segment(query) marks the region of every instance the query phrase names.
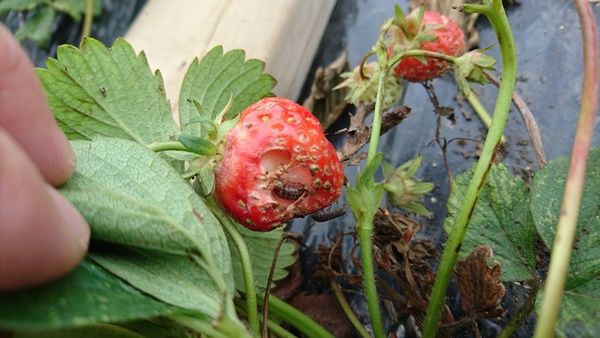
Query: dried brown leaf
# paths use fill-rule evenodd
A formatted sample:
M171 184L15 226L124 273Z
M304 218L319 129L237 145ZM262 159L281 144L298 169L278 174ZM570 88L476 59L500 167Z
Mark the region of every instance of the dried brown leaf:
M347 89L343 88L338 90L332 90L339 84L344 81L339 74L349 70L346 53L344 53L330 64L325 67L319 67L315 72L310 94L303 103L303 106L313 113L321 122L325 130L332 125L345 110L348 105L345 99Z
M505 288L501 281L501 276L500 265L494 260L493 264L489 266L493 253L490 246L480 245L475 248L464 261L459 261L456 266L455 270L458 286L461 296L461 304L466 313L475 318L482 318L495 317L501 315L503 311L501 304L502 299L505 293Z
M365 125L365 121L367 116L372 113L373 108L373 104L360 104L357 108L356 113L350 117L350 125L347 129L339 131L349 134L343 146L341 154L339 156L343 164L348 165L358 165L362 157L359 152L361 148L369 142L371 128ZM405 119L411 110L409 107L403 106L390 109L382 114L381 130L380 135L384 134Z

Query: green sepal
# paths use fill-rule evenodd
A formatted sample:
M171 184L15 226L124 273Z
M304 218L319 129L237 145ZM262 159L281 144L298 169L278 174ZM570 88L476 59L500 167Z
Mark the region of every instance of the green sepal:
M207 156L211 156L216 154L217 147L211 142L207 140L200 137L189 135L183 134L177 136L178 141L182 143L189 151L200 155Z
M402 6L400 6L396 4L394 7L394 19L393 23L396 25L400 26L404 20L405 19L405 15L401 7Z

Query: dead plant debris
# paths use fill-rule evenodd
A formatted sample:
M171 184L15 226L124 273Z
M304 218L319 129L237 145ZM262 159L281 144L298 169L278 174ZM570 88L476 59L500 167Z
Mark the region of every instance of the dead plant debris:
M461 304L465 312L470 316L474 318L483 318L496 317L501 315L505 312L500 304L505 293L505 288L501 281L501 271L499 263L495 261L490 265L490 261L493 256L493 252L490 246L480 245L475 248L464 261L458 261L455 270L458 287L461 295Z

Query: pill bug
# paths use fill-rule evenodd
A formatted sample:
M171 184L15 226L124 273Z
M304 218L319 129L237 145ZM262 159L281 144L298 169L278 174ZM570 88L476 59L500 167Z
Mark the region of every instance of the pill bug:
M306 192L306 188L303 184L295 182L286 182L279 185L276 185L273 189L273 191L278 197L289 200L297 200Z
M319 210L312 214L311 215L312 218L317 222L324 222L343 216L346 212L346 208L343 206L335 208L330 207Z

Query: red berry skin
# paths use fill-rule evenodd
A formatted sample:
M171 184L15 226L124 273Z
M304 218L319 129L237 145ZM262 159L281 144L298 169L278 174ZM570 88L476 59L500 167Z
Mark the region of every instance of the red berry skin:
M335 202L340 196L344 180L343 168L338 158L334 147L326 138L318 120L305 108L287 99L281 98L264 98L241 113L240 121L227 135L223 157L215 169L215 193L218 200L227 212L241 224L252 230L261 231L269 231L292 218L310 214Z
M435 11L425 11L422 23L424 33L434 35L436 39L422 43L418 49L441 53L453 56L457 56L463 53L465 48L465 42L464 33L456 23L449 18ZM426 64L415 57L408 57L399 62L395 69L395 73L399 76L411 82L418 82L430 80L439 76L445 72L450 65L445 61L434 58L426 58ZM417 15L414 10L410 15Z

